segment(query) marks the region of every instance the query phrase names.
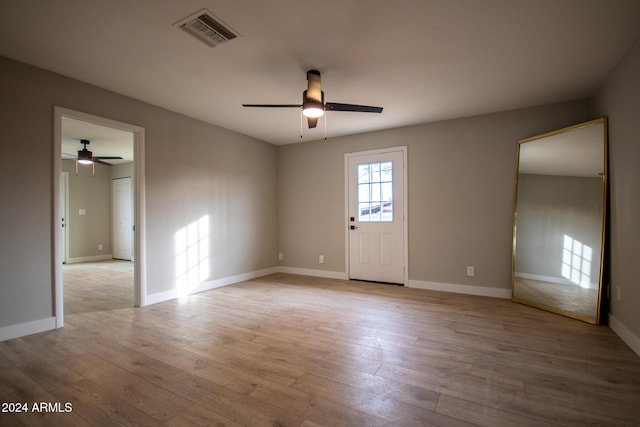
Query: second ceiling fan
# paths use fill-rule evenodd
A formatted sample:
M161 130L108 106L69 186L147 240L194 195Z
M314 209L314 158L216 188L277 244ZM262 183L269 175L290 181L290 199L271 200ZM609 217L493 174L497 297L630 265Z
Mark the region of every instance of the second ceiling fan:
M302 108L303 115L307 117L308 128L316 128L319 117L324 115L325 111L335 111L381 113L383 109L382 107L360 105L340 103L324 102L324 93L321 89L321 76L319 70L309 70L307 73L308 87L303 93L302 104L241 104L245 107L274 108Z

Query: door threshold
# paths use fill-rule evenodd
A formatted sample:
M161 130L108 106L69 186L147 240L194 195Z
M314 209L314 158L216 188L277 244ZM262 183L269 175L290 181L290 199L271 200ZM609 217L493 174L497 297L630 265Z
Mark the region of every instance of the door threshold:
M350 278L349 280L351 281L355 281L362 282L378 284L396 286L404 286L404 284L403 283L399 283L380 281L371 280Z

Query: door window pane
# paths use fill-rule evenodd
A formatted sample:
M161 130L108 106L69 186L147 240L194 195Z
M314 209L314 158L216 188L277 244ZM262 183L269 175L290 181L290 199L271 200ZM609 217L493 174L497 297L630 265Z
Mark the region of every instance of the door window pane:
M358 165L358 198L359 222L393 222L393 167L392 162L375 162L377 163L362 164Z
M358 198L359 202L369 202L370 200L370 185L368 184L359 184L358 189Z
M359 183L367 183L369 182L370 172L369 165L367 164L365 165L358 165L358 177Z

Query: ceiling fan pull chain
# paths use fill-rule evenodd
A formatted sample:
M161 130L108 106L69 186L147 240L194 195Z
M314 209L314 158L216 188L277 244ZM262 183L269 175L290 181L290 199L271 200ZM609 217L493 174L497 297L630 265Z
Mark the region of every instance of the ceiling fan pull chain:
M301 109L300 116L300 136L301 140L303 137L302 133L303 129L303 121L304 117Z
M327 115L325 114L323 122L324 122L324 140L328 139L327 138Z

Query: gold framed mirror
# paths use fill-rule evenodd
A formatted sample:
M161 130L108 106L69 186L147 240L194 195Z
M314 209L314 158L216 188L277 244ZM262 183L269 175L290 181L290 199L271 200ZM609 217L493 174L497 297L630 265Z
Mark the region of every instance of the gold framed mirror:
M512 269L513 287L512 300L590 323L599 324L602 298L607 186L607 118L601 118L518 141L515 208L514 212Z

